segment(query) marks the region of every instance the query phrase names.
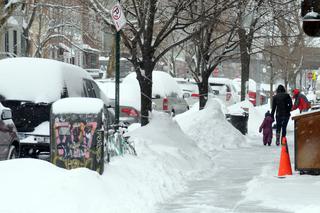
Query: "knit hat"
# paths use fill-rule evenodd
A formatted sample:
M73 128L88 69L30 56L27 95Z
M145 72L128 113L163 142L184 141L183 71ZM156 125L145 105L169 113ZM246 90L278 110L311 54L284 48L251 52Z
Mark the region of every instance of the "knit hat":
M300 93L299 89L294 89L293 92L294 95L298 95Z

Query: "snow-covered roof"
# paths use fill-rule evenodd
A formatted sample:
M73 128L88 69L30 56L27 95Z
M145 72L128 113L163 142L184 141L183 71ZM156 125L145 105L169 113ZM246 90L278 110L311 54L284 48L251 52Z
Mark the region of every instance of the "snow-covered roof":
M99 52L100 52L100 50L93 48L89 45L87 44L82 44L81 47L82 49L83 47L84 51Z
M8 24L11 26L20 26L17 20L12 16L8 18L7 23Z
M88 73L80 67L65 63L49 59L33 58L9 58L0 60L0 74L1 78L0 91L0 95L4 96L6 99L15 100L22 100L36 102L44 102L49 103L60 99L63 87L66 86L68 90L68 94L70 97L75 96L81 96L82 89L83 87L81 83L83 78L92 79Z

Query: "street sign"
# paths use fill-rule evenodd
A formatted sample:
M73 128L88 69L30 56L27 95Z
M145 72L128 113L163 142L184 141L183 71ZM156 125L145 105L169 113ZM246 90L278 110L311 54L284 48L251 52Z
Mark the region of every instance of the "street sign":
M313 71L312 74L312 79L313 81L317 80L317 75L316 71Z
M120 4L118 3L114 5L111 10L111 16L117 31L119 31L124 27L126 23L126 19L124 15L123 11Z

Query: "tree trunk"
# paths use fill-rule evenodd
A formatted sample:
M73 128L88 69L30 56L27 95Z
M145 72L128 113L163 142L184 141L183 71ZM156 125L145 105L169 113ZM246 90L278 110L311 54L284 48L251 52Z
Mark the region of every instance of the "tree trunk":
M270 108L272 108L273 91L274 75L273 66L274 65L270 64L270 97L269 95L270 99ZM271 60L272 62L272 58L271 56Z
M24 56L27 57L31 56L31 44L29 36L29 29L24 29L23 32L23 37L25 40L25 47Z
M245 29L240 28L238 31L239 36L240 40L240 49L241 57L240 55L241 65L241 101L244 101L246 96L246 82L250 81L249 80L249 74L250 60L250 56L248 52L246 36L246 32Z
M146 62L144 63L144 67L145 75L142 75L141 72L137 72L137 78L139 82L141 90L141 126L146 126L149 122L149 114L152 110L152 73L154 66L151 62Z
M152 108L152 101L149 100L152 98L152 83L150 83L148 79L145 78L142 78L144 79L140 81L141 93L141 126L144 126L148 124L149 122L149 112L151 112Z
M199 110L202 110L205 106L208 99L208 80L207 78L203 78L201 83L200 81L198 84L199 94Z

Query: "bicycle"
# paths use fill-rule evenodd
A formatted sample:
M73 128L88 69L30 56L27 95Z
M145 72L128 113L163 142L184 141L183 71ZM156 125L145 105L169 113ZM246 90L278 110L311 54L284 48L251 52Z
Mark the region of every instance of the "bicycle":
M111 127L111 128L107 130L107 151L107 157L106 161L109 162L112 157L116 156L120 156L126 154L128 154L137 155L133 143L129 140L129 136L124 136L127 131L127 126L123 124L113 124L109 126Z

